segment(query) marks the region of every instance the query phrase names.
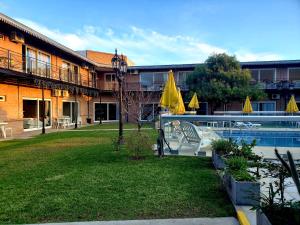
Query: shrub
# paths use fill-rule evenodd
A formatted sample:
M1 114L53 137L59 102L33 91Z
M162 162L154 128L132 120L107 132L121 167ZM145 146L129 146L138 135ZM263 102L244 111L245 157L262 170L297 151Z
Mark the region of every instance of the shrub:
M238 181L253 181L256 179L252 176L251 176L247 170L248 166L248 163L246 158L239 156L233 156L229 158L225 161L225 162L227 166L226 171L230 174Z
M227 166L228 171L233 171L246 170L247 168L247 159L246 159L243 157L238 156L235 156L228 158L225 162Z
M246 170L237 170L239 171L234 171L230 174L236 179L234 180L241 181L255 181L255 178L249 174L250 173Z
M230 140L222 139L218 139L220 140L214 140L212 143L212 148L216 153L220 155L224 155L228 154L233 151L234 146L235 147L233 142L230 138Z
M126 147L129 153L132 157L134 159L138 160L144 158L147 152L150 152L152 148L152 146L150 138L147 134L139 131L133 131L127 139L126 137Z
M237 156L241 156L245 157L245 158L250 160L254 159L256 155L254 154L252 150L255 146L256 145L256 141L255 139L250 143L245 142L247 141L242 140L241 142L241 146L236 146L238 147L234 148L234 152L233 154Z
M120 137L116 136L111 139L112 143L112 144L114 151L119 151L121 146L120 146L119 142L119 138Z

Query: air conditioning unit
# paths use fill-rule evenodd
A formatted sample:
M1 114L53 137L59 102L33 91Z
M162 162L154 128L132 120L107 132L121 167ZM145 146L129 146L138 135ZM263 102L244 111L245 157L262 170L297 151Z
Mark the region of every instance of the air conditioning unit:
M13 42L20 43L24 43L25 41L24 42L24 38L23 34L13 31L12 33L11 31L10 40Z
M61 96L61 90L57 89L53 89L55 90L52 90L52 96L57 97Z
M275 100L279 100L280 98L280 94L272 94L272 99Z
M62 96L65 97L69 97L69 92L67 90L63 90L62 92Z

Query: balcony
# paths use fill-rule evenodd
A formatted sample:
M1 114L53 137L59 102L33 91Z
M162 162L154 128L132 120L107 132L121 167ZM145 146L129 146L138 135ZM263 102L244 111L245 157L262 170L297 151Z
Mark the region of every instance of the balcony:
M140 82L141 90L146 91L162 91L164 87L165 83L154 83L150 85L145 85L141 83ZM187 84L184 84L180 83L175 85L179 88L180 88L181 91L188 91L188 87Z
M27 74L51 79L65 82L82 86L96 88L96 82L91 79L89 79L88 75L84 75L77 72L73 71L69 68L65 68L54 65L48 62L42 61L35 58L27 57L15 52L0 47L0 68L19 72Z
M271 90L287 90L300 89L300 81L278 81L280 82L268 83L263 83L263 85L261 85L262 89Z

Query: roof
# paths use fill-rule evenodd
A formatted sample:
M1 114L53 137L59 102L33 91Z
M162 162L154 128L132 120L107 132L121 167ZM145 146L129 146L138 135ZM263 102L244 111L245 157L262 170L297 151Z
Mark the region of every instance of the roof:
M134 70L159 70L164 69L168 70L173 69L193 69L197 66L202 64L199 63L197 64L178 64L160 65L156 65L138 66L133 66L129 67L129 69Z
M76 51L81 54L89 59L90 59L98 63L102 63L111 66L111 61L114 55L114 53L110 53L97 51L91 50L84 50L80 51ZM134 64L125 54L124 56L126 61L129 66L135 65Z
M196 66L203 65L203 63L197 63L193 64L179 64L159 65L155 65L137 66L133 66L129 67L129 69L134 70L168 70L173 69L171 70L176 70L181 69L179 70L190 69L194 69ZM258 61L244 62L240 62L240 65L243 67L261 66L259 67L267 66L276 66L295 65L300 66L300 60L279 60L275 61Z
M107 67L107 65L101 63L97 63L83 56L77 52L53 40L42 34L23 24L1 13L0 14L0 21L1 21L20 30L21 31L30 35L40 40L57 48L65 52L82 60L98 67Z

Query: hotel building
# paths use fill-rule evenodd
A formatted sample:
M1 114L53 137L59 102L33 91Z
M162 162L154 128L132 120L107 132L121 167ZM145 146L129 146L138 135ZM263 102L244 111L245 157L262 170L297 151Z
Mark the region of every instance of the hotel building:
M43 114L45 119L45 126L49 128L54 126L60 118L68 117L71 124L77 124L96 123L100 121L118 121L118 106L116 96L118 85L116 78L111 66L112 54L89 50L75 51L0 13L0 120L8 123L8 127L12 128L14 134L42 128ZM240 66L251 70L253 84L259 84L266 92L268 97L265 101L251 102L255 111L284 111L291 94L295 95L296 100L300 105L300 60L288 60L286 61L251 62L242 62ZM152 93L154 98L143 107L142 120L153 120L159 109L158 105L160 93L167 78L167 74L170 69L174 71L176 83L181 89L185 98L189 90L186 81L187 76L191 73L198 64L135 66L130 60L126 58L129 68L125 81L127 89L132 91ZM211 105L200 98L201 102L198 114L209 114ZM242 102L229 104L227 111L242 111ZM46 101L44 106L42 99ZM218 111L224 111L221 107ZM131 120L127 115L126 119Z

